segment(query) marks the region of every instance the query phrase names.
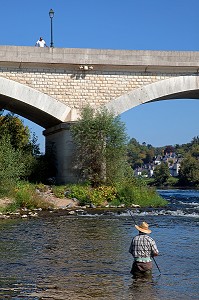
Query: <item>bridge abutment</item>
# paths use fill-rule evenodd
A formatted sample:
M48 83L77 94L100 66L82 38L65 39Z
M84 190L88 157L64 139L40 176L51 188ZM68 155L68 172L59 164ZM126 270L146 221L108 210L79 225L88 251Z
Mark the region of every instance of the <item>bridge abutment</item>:
M59 184L73 183L77 182L77 178L73 166L75 147L72 136L70 131L71 122L61 123L60 124L47 129L43 133L46 139L46 153L52 153L56 169L56 182Z

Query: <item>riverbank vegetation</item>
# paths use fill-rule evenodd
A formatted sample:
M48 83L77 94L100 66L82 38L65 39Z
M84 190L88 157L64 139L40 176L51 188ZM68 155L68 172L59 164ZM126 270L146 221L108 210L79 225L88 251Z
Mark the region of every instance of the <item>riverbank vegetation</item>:
M144 182L137 183L139 182L130 183L126 182L113 186L101 185L97 187L93 187L89 184L74 184L70 185L56 186L52 187L54 193L56 197L64 198L65 196L69 197L73 199L76 198L81 206L90 205L98 206L103 207L162 207L167 205L167 201L158 195L155 188L148 188Z
M76 153L75 166L78 171L78 177L80 182L89 182L88 186L82 185L69 187L68 195L79 199L83 203L92 203L96 205L122 205L129 206L132 204L142 206L156 206L165 205L165 201L156 193L155 189L149 188L142 181L134 178L133 171L128 162L127 149L128 138L126 134L124 123L120 119L104 109L96 111L92 108L88 106L82 110L79 121L72 126L71 130L76 146Z
M13 211L19 208L30 207L34 208L47 206L41 199L39 199L35 191L35 187L28 182L30 182L37 177L39 181L42 175L48 175L42 170L46 170L49 168L45 160L45 156L40 155L39 146L37 143L37 139L35 135L32 136L27 126L24 126L23 122L15 115L8 112L6 115L1 114L0 117L0 199L7 199L7 201L2 201L3 203L1 210L7 210Z
M0 198L6 196L7 200L7 202L3 202L3 206L0 206L0 212L14 212L21 209L26 209L30 210L37 209L48 209L48 208L53 206L52 203L49 203L42 197L37 193L38 187L38 185L32 184L28 182L21 181L17 181L11 188L10 186L9 192L2 194L0 194Z
M85 107L82 111L81 118L70 128L76 145L76 152L74 164L74 170L79 180L77 184L69 184L60 186L55 184L54 180L48 180L55 177L55 165L53 165L53 155L48 156L40 154L39 149L35 135L31 136L29 129L23 125L23 122L16 116L10 113L0 116L0 198L9 199L8 204L1 209L4 210L13 211L25 207L29 209L39 208L46 209L52 205L47 202L37 193L38 189L38 185L44 189L48 189L49 184L55 196L62 198L66 197L76 199L80 205L91 205L105 207L131 206L148 207L157 207L167 205L166 201L160 197L156 191L156 187L179 187L177 186L195 187L199 186L199 137L194 138L190 143L183 145L176 145L173 149L183 158L178 178L170 177L167 164L162 164L155 169L153 178L135 178L133 174L133 167L152 160L153 155L158 155L163 152L163 147L155 148L144 143L141 146L134 138L129 141L125 131L125 127L118 116L116 118L105 110L101 110L96 112L90 107Z
M104 110L95 113L90 107L86 107L82 112L81 119L71 128L74 139L76 143L76 158L74 164L74 169L79 179L79 184L60 186L53 185L52 189L56 196L72 198L76 198L81 205L110 206L129 206L133 205L157 207L167 204L156 192L154 188L150 188L140 180L134 178L132 170L127 162L127 155L126 151L127 141L127 137L125 131L125 127L118 117L116 118L111 114ZM54 168L48 164L50 160L40 154L35 135L31 140L29 130L18 117L12 114L8 114L0 117L1 126L0 147L0 198L7 197L12 200L5 209L12 211L24 207L31 209L41 207L46 209L49 204L37 194L38 184L41 182L45 184L54 184L53 182L49 183L48 178L53 176Z

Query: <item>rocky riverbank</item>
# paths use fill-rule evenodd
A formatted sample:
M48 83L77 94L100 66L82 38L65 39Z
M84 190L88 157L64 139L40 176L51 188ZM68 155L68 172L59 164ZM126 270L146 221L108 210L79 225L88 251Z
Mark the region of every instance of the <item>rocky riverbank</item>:
M45 218L53 216L53 217L66 216L70 216L91 215L112 215L121 214L127 211L127 208L121 208L117 207L113 208L100 208L80 207L74 207L72 208L54 208L45 210L39 209L28 210L26 208L15 211L17 212L0 213L0 219L14 219L19 218L23 219L34 218Z
M24 219L29 218L43 217L56 216L68 215L69 216L77 215L92 214L111 215L116 213L120 214L126 210L125 206L121 205L118 207L112 207L108 205L105 207L96 207L92 204L83 206L80 206L78 200L74 198L72 199L66 197L61 199L56 197L52 192L51 189L46 190L48 191L42 192L38 190L38 194L48 203L48 209L36 208L38 209L31 209L23 208L19 209L14 212L8 212L6 213L0 212L0 219L9 219L20 218ZM3 198L5 199L0 199L0 207L4 207L12 203L12 200L8 198ZM139 205L132 205L132 208L135 209L139 208Z

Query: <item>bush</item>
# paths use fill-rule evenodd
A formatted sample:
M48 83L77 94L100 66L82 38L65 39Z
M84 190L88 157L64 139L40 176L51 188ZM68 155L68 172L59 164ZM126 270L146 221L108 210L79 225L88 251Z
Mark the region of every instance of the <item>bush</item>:
M17 182L20 178L22 176L25 174L26 167L23 161L23 156L21 151L19 150L15 150L12 146L8 137L2 137L0 140L0 184L1 186L6 185L10 186L10 182Z
M35 190L35 186L25 182L19 182L16 186L14 190L13 197L14 198L13 202L6 207L6 211L14 211L18 209L24 208L31 209L39 208L46 209L49 207L49 203L47 202L38 195Z
M138 185L136 186L128 183L123 185L118 189L118 191L117 196L121 203L123 203L127 206L131 206L133 204L140 205L138 206L145 207L152 207L165 206L167 203L163 198L158 195L155 189L147 187L144 185Z
M179 182L179 179L175 177L173 177L171 176L167 181L167 185L170 186L177 186Z
M76 198L80 201L80 205L83 205L92 203L96 205L102 205L106 203L110 202L116 199L116 195L117 193L116 188L110 186L106 186L92 187L90 185L86 184L79 185L77 184L61 186L53 186L53 193L54 193L56 197L63 198L67 196L70 198Z
M54 187L53 186L53 191L56 196L60 198L64 198L66 196L70 198L77 198L81 205L89 204L92 203L99 206L104 206L108 204L117 206L121 204L125 204L126 206L130 206L134 204L140 205L142 207L152 207L165 206L167 203L163 198L159 196L154 188L147 187L143 181L136 181L137 184L128 182L122 183L116 187L108 186L103 185L98 187L93 187L89 185L78 185L78 184Z
M61 198L61 199L65 197L65 192L67 188L65 187L67 186L52 186L52 191L57 198Z
M10 197L12 198L14 194L14 191L16 182L14 180L10 180L2 179L0 181L0 197Z
M99 187L91 189L90 190L89 198L90 202L91 202L96 205L104 205L108 203L112 202L116 200L116 196L117 192L116 188L109 186L99 186Z

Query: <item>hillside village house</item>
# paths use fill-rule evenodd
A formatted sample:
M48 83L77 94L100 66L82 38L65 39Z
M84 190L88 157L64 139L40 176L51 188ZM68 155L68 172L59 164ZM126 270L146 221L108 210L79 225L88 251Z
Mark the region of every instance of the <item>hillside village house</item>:
M158 155L158 156L154 158L153 162L151 163L146 164L141 167L136 168L134 171L134 175L137 176L149 177L153 177L153 173L155 168L162 163L167 163L170 171L170 175L174 177L176 177L179 175L179 171L182 160L182 158L177 156L175 153L167 153L163 156Z

